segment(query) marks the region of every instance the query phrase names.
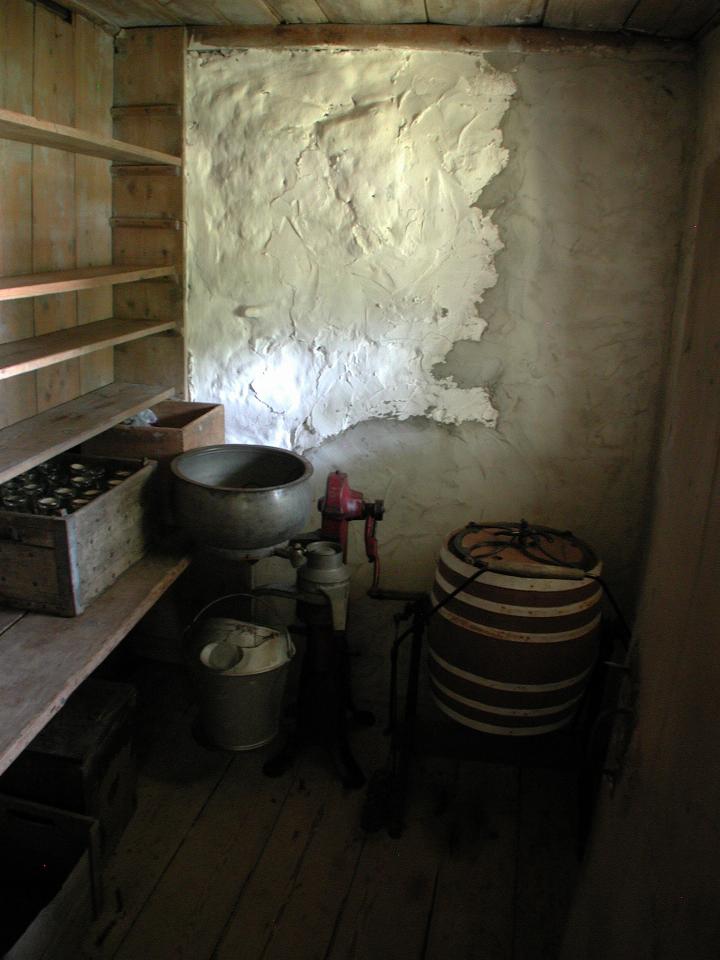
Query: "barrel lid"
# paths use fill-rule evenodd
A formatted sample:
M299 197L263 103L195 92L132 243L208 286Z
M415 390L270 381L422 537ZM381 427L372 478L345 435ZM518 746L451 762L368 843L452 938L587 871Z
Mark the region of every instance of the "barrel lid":
M229 618L208 618L201 621L197 629L197 639L202 648L200 652L200 661L213 672L232 676L255 675L267 672L282 666L294 656L295 651L287 629L275 629ZM236 656L231 655L234 649Z
M596 568L599 561L593 550L569 531L560 531L552 528L529 524L523 520L519 522L471 523L450 536L449 549L459 558L470 564L480 560L491 559L515 564L534 565L556 565L590 572Z

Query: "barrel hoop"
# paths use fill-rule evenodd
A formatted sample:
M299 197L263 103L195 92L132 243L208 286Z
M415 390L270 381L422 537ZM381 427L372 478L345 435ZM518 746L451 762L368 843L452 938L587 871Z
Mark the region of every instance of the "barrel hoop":
M600 612L589 622L576 629L560 632L531 634L505 630L501 630L468 620L453 613L443 606L438 612L440 616L464 630L496 639L512 642L545 644L549 643L562 642L587 636L600 624L601 616ZM431 597L433 604L437 604L441 600L433 590Z
M504 691L522 693L549 693L580 684L585 680L593 669L592 665L578 675L561 681L541 684L531 684L511 683L489 679L459 668L447 661L434 650L430 648L430 656L446 671L468 681L482 686Z
M462 590L491 602L517 604L536 607L556 607L567 604L573 604L593 596L601 596L601 586L596 580L589 580L574 589L567 588L570 581L551 580L557 587L551 591L525 588L526 579L513 576L513 586L509 586L510 578L506 577L507 583L503 586L495 586L487 582L489 573L481 575L468 583L466 582L475 569L469 565L462 574L452 569L445 562L444 557L441 553L436 567L445 578L455 588L466 583Z
M504 726L493 724L471 719L465 715L457 712L452 709L433 693L433 700L441 711L451 718L465 726L479 731L504 736L533 736L556 731L567 725L571 717L566 717L553 723L540 725L516 727Z
M576 603L568 604L558 607L525 607L493 602L471 594L465 591L457 595L456 599L470 606L500 614L504 614L515 617L539 618L562 617L584 612L597 605L599 598L599 590L595 595ZM435 576L436 583L448 594L452 593L457 586L449 583L438 570Z
M579 612L550 616L525 616L506 613L499 613L473 605L471 596L461 593L450 599L436 578L434 586L436 593L441 597L446 598L447 609L461 617L479 622L488 627L516 632L539 634L563 632L585 626L595 617L599 609L599 604L594 604Z
M582 698L582 692L571 700L545 707L535 708L511 708L492 705L466 697L448 688L436 679L433 675L430 682L444 695L458 702L477 710L501 716L523 717L548 716L567 711Z
M528 709L561 705L564 702L584 693L588 681L579 683L572 687L565 687L555 691L512 691L500 690L473 682L446 671L440 664L433 660L429 660L429 677L459 694L476 701L501 707L511 707ZM509 671L502 679L542 680L554 678L544 676L524 675L520 677Z
M599 630L582 638L547 645L534 643L511 643L505 640L482 636L456 627L441 618L437 618L430 639L430 648L436 651L445 659L481 676L502 682L535 683L552 683L570 675L578 674L596 660Z
M578 581L542 578L533 579L520 578L523 582L523 589L544 592L558 592L558 583L562 583L562 589L570 591L580 589L596 582L592 577L599 576L602 568L600 563L588 573L592 576ZM444 563L455 572L467 577L472 573L473 567L456 556L445 546L441 549L440 556ZM483 583L490 585L507 589L512 589L517 587L518 578L512 575L495 573L488 571L481 575Z

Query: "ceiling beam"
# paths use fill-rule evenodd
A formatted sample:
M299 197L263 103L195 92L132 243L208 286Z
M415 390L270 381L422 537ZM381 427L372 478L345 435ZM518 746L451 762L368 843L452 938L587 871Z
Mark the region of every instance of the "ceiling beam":
M692 60L694 49L687 43L607 33L587 33L536 28L459 26L430 24L406 25L289 24L274 27L198 26L190 28L190 49L197 50L232 48L294 48L323 47L356 49L371 48L394 48L482 53L496 51L522 53L591 53L638 61L659 60Z
M105 14L100 14L92 7L91 3L83 2L83 0L64 0L63 5L74 12L83 16L87 19L103 28L104 31L111 34L117 33L121 28L119 22L115 19L111 18Z

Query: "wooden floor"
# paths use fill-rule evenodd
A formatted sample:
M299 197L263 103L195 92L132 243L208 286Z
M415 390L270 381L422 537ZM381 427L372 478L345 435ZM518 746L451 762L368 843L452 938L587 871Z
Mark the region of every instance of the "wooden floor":
M105 875L105 910L86 935L81 956L89 960L362 960L553 960L577 871L574 775L570 771L437 757L422 757L416 769L406 831L399 841L384 833L364 834L359 823L365 791L344 791L319 748L304 752L293 771L279 779L268 779L261 773L262 753L232 754L204 749L192 737L194 711L186 696L182 677L162 664L142 670L143 723L138 808ZM354 733L355 750L368 770L384 760L386 745L379 726Z

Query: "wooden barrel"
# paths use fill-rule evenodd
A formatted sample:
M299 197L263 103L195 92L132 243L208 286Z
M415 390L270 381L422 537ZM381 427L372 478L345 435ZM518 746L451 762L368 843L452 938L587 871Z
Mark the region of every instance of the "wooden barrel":
M479 559L491 560L498 569L504 564L524 574L519 575L488 571L466 586L434 616L430 632L429 670L433 697L442 712L465 726L487 733L511 736L537 735L557 730L572 721L598 653L602 589L597 581L581 574L600 575L601 565L589 547L568 533L522 524L471 524L450 534L442 548L437 567L432 602L441 602L478 569L472 562ZM572 568L577 579L561 579L548 576L548 565Z

